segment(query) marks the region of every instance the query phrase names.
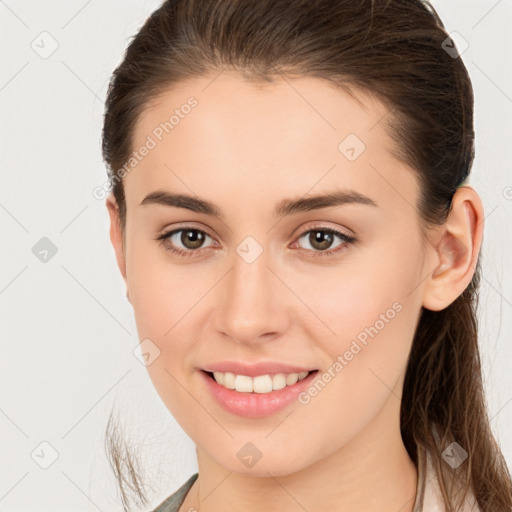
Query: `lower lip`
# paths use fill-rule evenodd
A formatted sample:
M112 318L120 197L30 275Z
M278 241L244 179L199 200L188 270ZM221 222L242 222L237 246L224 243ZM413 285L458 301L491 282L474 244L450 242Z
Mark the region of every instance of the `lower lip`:
M226 388L220 385L204 371L200 370L200 373L209 391L220 406L232 413L245 418L261 418L269 416L283 409L296 400L298 395L308 387L319 371L309 373L303 380L284 388L266 393L240 392Z

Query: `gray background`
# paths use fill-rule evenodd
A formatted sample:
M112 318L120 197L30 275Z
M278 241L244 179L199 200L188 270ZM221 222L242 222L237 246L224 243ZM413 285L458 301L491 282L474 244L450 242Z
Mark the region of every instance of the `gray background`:
M0 369L0 511L118 511L123 510L102 444L108 412L115 401L133 447L141 450L153 505L159 503L196 470L194 446L158 398L145 368L136 356L138 341L131 307L127 300L108 235L108 216L103 200L94 199L92 189L107 180L100 152L103 103L110 74L119 62L130 38L160 2L127 0L0 1L0 140L1 170L0 207L1 232L0 299L2 326ZM480 311L481 351L492 428L512 468L512 340L512 257L512 154L512 66L510 60L512 13L512 0L439 0L434 3L449 32L457 31L469 45L462 55L471 76L475 92L476 159L470 182L482 196L486 214ZM47 250L46 262L40 260L35 253Z

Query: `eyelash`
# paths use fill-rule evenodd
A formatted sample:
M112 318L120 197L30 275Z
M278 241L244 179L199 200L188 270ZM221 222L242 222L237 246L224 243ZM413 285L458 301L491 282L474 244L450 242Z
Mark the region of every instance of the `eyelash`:
M316 231L334 235L340 238L343 243L333 249L329 249L324 251L304 249L301 249L311 253L312 258L328 256L343 250L344 247L357 242L356 238L331 228L323 227L314 227L297 236L297 241L305 235ZM189 227L185 226L156 237L165 250L182 258L193 257L191 254L201 252L202 248L193 250L184 250L178 249L172 246L166 246L165 241L173 235L182 231L193 231L198 232L213 238L209 233L191 226Z

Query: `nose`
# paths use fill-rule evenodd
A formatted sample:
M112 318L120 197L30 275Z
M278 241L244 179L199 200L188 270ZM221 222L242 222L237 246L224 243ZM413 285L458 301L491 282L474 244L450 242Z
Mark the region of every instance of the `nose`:
M284 284L276 275L276 271L270 268L271 263L265 251L252 261L235 252L232 266L216 291L217 295L214 316L214 324L217 331L230 338L235 342L242 344L257 344L280 336L288 329L289 319L290 293Z

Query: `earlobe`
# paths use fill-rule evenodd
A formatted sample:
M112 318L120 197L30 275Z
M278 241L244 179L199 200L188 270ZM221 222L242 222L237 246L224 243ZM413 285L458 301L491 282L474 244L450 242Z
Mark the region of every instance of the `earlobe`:
M105 203L110 217L110 237L115 253L118 266L125 282L127 282L126 275L126 265L123 242L123 238L120 223L118 205L112 193L107 198ZM127 290L127 298L129 299Z
M451 210L443 227L442 234L433 248L433 258L429 260L435 262L435 267L426 281L423 298L423 307L433 311L437 311L447 308L466 288L472 280L477 263L482 241L484 216L482 203L476 191L468 186L458 187L453 197Z

